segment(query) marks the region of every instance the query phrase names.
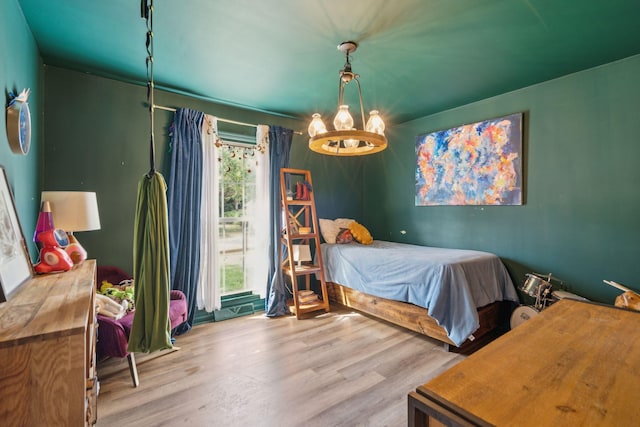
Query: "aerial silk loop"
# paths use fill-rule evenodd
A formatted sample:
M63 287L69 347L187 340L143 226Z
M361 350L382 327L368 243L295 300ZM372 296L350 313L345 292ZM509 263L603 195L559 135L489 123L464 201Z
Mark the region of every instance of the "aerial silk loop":
M156 171L152 176L145 174L139 183L134 234L134 268L136 308L128 345L128 352L150 352L173 348L171 341L169 311L170 287L168 215L166 196L167 187L163 176Z
M136 308L128 343L128 352L150 352L173 348L171 341L171 327L169 315L170 285L168 214L166 193L167 186L162 175L155 170L153 53L153 0L141 0L141 16L145 19L147 28L145 45L148 55L146 59L147 77L147 99L149 104L150 124L150 171L142 177L138 185L138 192L134 230L133 253L133 273L135 281L135 302Z

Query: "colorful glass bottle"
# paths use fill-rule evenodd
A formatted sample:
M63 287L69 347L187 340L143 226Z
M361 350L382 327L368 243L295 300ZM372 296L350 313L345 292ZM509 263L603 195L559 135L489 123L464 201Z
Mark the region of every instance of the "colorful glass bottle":
M49 201L43 201L41 206L41 210L38 217L36 228L34 233L33 240L38 247L39 250L42 246L38 239L38 235L43 232L54 229L53 218Z

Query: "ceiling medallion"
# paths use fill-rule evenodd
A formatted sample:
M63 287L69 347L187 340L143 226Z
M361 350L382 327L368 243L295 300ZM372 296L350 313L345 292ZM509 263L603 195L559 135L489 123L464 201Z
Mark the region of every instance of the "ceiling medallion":
M372 110L365 126L365 119L359 75L352 72L349 55L357 49L357 44L351 41L340 43L338 49L346 55L346 62L344 68L340 71L338 105L338 111L333 121L335 130L328 131L319 113L313 114L308 130L310 136L309 143L310 149L321 154L337 156L358 156L376 153L384 150L387 146L387 139L384 134L385 125L377 110ZM348 105L344 104L344 88L350 81L355 81L359 96L361 120L364 130L354 129L354 121L348 110Z

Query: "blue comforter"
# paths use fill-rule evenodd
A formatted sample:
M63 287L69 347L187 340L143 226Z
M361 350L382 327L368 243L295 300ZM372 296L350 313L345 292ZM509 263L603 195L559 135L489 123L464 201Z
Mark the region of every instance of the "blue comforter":
M375 240L372 245L350 244L322 244L325 280L339 284L378 297L411 303L426 308L431 316L445 329L450 339L459 347L479 326L477 308L502 300L518 301L518 296L508 273L500 259L494 254L478 251L428 247Z

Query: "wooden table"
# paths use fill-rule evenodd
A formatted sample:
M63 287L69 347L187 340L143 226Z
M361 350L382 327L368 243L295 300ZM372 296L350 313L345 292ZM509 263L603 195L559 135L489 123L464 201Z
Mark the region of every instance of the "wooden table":
M472 355L463 361L409 394L409 425L436 425L557 426L590 425L605 426L638 425L640 419L640 313L597 304L563 299Z
M96 260L87 260L67 272L35 276L22 284L9 301L0 304L0 426L79 426L95 424L96 419L98 384L95 362L96 317L95 310L95 296Z

